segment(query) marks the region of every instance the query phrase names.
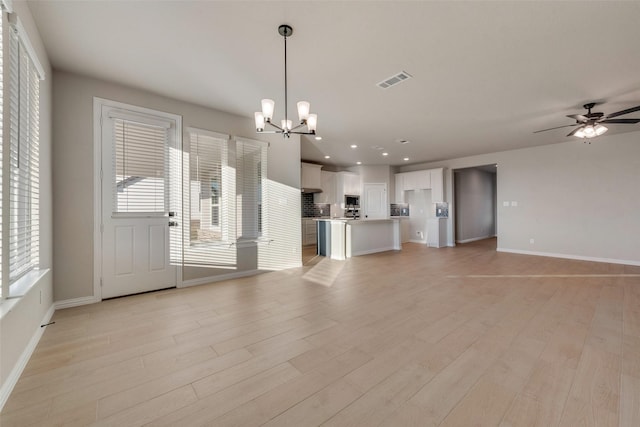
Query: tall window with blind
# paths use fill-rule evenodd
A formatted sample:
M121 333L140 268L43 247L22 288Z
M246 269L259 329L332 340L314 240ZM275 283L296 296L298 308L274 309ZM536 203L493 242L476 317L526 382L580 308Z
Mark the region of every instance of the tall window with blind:
M228 164L228 136L198 129L190 128L189 133L190 148L189 153L189 185L190 197L189 240L191 245L225 241L229 241L228 230L229 219L228 215L229 191L232 191L232 183L225 172Z
M236 167L237 177L236 182L237 228L236 232L239 240L254 240L265 237L266 224L268 217L262 213L266 212L265 201L262 196L265 192L267 164L267 144L260 141L237 138L236 143Z
M39 84L40 76L22 41L15 32L11 30L9 44L9 63L8 108L10 132L9 151L9 219L9 280L13 282L39 265Z

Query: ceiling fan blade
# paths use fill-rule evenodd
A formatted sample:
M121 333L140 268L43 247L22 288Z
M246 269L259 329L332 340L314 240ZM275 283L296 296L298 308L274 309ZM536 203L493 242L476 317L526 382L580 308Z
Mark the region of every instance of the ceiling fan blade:
M567 133L567 137L572 136L576 133L581 129L583 129L583 126L579 127L575 129L571 132L568 135Z
M589 118L583 115L577 114L573 115L569 115L565 116L576 120L581 122L585 122L589 120Z
M550 128L536 131L532 132L534 133L538 133L547 131L557 129L582 125L582 123L577 123L575 124L567 125Z
M633 124L640 123L640 119L605 119L607 120L599 121L599 123L604 123L623 124Z
M612 113L606 116L606 120L607 119L615 117L622 115L628 114L636 111L640 111L640 106L636 106L628 109Z

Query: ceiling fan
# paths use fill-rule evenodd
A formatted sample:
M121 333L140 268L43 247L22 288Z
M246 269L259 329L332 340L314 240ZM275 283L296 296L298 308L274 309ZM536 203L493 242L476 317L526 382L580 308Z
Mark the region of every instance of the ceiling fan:
M601 135L609 129L601 124L603 123L618 124L635 124L640 123L640 118L618 119L614 117L628 114L636 111L640 111L640 106L638 106L612 113L605 116L603 112L592 112L591 110L597 103L587 103L582 106L589 111L585 114L566 115L567 117L577 120L574 124L556 127L536 131L533 133L538 133L561 128L570 127L577 127L566 136L575 136L581 138L591 138Z

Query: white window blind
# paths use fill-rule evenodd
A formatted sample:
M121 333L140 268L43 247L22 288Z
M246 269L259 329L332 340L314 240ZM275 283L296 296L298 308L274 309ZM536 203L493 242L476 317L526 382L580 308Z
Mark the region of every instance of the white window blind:
M113 213L163 213L167 212L169 190L167 178L168 165L166 164L168 157L168 127L143 123L113 117L114 154L113 159Z
M226 213L228 209L230 186L224 172L225 168L228 164L228 137L202 131L190 129L189 178L190 186L190 243L204 243L228 240L227 226L228 220Z
M266 199L262 198L266 184L267 158L267 144L262 142L243 139L237 139L236 148L236 169L237 173L236 184L237 233L238 239L255 239L264 236L266 217L262 212L266 212L265 205Z
M39 84L40 76L27 51L16 33L13 30L10 34L9 63L9 72L10 78L8 87L9 93L10 156L9 191L9 278L12 282L39 265Z

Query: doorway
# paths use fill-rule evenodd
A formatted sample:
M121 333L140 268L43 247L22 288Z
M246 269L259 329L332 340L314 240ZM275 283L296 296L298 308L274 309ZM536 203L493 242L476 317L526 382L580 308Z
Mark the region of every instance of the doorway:
M454 170L454 236L456 245L495 237L497 233L497 164L491 164L474 167Z
M96 217L101 227L95 246L100 288L95 295L103 299L174 287L177 283L179 260L171 260L171 253L179 253L181 234L179 225L181 209L181 117L175 115L96 98L94 104L98 140L99 160Z

